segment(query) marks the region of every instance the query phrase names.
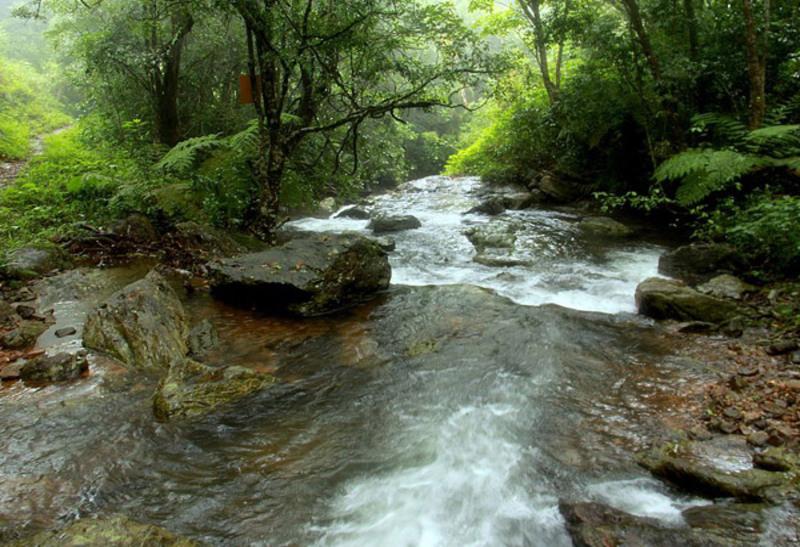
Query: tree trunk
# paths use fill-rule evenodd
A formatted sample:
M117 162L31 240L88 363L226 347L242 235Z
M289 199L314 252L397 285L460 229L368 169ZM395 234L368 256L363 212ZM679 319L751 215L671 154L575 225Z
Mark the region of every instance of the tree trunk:
M280 138L271 139L265 132L260 135L258 157L254 166L254 170L259 190L256 217L250 227L254 235L259 239L273 245L277 245L277 230L280 226L280 194L285 168L287 154L282 145Z
M637 0L621 0L629 19L632 28L641 47L655 82L661 105L661 109L666 121L668 132L671 138L673 147L677 149L683 148L684 144L683 130L680 123L676 101L667 88L660 65L647 32L644 26Z
M544 86L548 96L549 101L551 105L555 103L557 99L558 90L557 85L552 80L549 68L548 57L547 44L545 40L545 34L540 12L540 4L541 0L529 0L520 2L523 13L533 27L537 63L539 66ZM561 59L559 54L558 67L559 72Z
M761 128L766 109L766 54L770 16L770 0L764 0L765 18L765 27L763 33L763 45L759 47L758 33L751 0L742 0L744 24L744 35L747 53L747 59L749 79L749 100L748 125L750 130Z
M186 39L194 24L193 20L189 15L179 19L173 19L173 26L176 30L172 43L168 47L162 58L161 66L155 68L155 93L156 105L155 109L156 135L159 142L171 147L175 146L182 139L178 106L179 88L182 54Z

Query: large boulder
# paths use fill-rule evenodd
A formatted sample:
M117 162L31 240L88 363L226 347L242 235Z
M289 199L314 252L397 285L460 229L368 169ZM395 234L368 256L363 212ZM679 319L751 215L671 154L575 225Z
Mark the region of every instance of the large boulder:
M397 216L377 216L372 219L368 226L374 233L387 233L415 229L421 227L421 221L412 215L399 215Z
M134 213L124 218L113 221L109 227L109 232L121 237L127 238L136 243L143 244L153 243L158 239L159 235L149 218L142 214Z
M579 229L588 234L593 235L607 237L627 237L634 234L634 230L627 226L617 221L607 217L584 217L578 224Z
M737 307L732 301L724 300L700 293L689 287L681 281L658 278L650 278L637 285L635 298L639 313L655 319L674 319L680 321L700 321L721 324L730 320L737 314Z
M64 529L57 531L46 531L10 542L6 545L13 547L69 547L86 546L137 547L145 545L153 545L163 547L201 547L202 543L174 534L163 528L154 525L138 523L124 516L119 516L106 519L82 519L74 522Z
M522 220L506 217L499 217L485 224L468 228L463 233L479 253L491 248L514 249L517 237L517 233L522 229Z
M286 311L307 316L329 312L370 299L389 286L391 271L386 252L376 240L356 234L346 234L339 236L319 235L309 238L293 240L280 247L209 263L208 267L213 293L220 298L237 304L269 311Z
M730 245L707 243L705 244L694 244L680 247L661 256L658 267L660 273L682 280L691 285L703 283L721 274L735 274L743 269L743 261L735 248Z
M275 381L274 377L239 366L212 367L187 359L170 367L169 373L161 381L153 399L153 410L157 419L163 421L200 416L264 388Z
M143 279L129 285L111 296L109 300L88 315L84 328L83 339L85 347L103 352L132 367L166 371L175 363L181 363L188 351L187 342L189 330L184 310L177 296L162 276L153 270Z
M13 278L24 278L35 277L57 269L67 268L71 266L70 260L61 248L54 245L47 246L31 246L18 248L8 252L2 262L0 273Z

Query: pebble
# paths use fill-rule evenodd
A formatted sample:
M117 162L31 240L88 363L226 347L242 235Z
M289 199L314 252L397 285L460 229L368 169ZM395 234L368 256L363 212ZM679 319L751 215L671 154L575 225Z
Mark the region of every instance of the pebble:
M757 431L747 436L747 441L750 445L758 447L766 446L770 438L770 436L767 432L763 431Z
M793 352L798 349L797 340L782 340L777 342L772 343L766 350L767 354L772 356L783 355Z
M73 335L77 333L77 331L75 327L67 327L65 328L59 329L55 331L55 336L59 338L63 338L64 337Z

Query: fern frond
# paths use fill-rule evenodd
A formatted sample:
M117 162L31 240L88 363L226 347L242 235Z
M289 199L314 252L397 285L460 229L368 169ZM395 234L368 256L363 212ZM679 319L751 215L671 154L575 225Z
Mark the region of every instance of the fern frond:
M258 120L254 119L249 122L247 127L243 130L231 136L227 140L230 148L240 154L246 156L250 156L254 155L258 148Z
M751 131L747 136L747 149L752 152L777 158L782 158L800 155L800 125L776 125L772 126L767 126L757 130Z
M698 148L691 148L671 157L660 164L655 170L654 175L658 182L663 183L669 180L682 180L696 171L703 170L708 163L710 155L714 153L712 149Z
M745 144L748 133L748 128L745 123L730 117L714 113L706 113L697 115L692 118L693 130L698 131L708 130L713 134L714 140L720 140L727 144L738 147Z
M694 205L707 197L714 192L737 180L762 164L761 160L756 157L730 150L722 150L720 151L705 151L703 166L692 170L690 176L685 177L676 194L677 201L684 206ZM694 156L695 161L702 156Z
M193 167L200 152L209 150L224 145L224 141L219 139L219 134L212 134L188 139L178 144L166 153L162 159L156 164L155 168L176 173L184 173Z

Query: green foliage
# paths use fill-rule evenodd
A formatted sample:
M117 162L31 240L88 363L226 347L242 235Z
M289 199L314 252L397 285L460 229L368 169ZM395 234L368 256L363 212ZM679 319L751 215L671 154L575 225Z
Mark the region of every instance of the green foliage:
M219 139L219 134L212 134L188 139L179 143L167 152L155 166L156 169L160 169L178 174L185 174L195 165L200 155L218 147L227 144Z
M63 112L63 108L49 93L50 86L46 78L25 62L13 61L0 56L0 159L23 159L31 152L30 140L34 135L55 129L70 122L70 118Z
M679 180L680 184L675 194L677 201L684 206L691 206L701 202L713 194L725 189L741 189L742 180L760 170L771 168L789 177L800 167L800 125L776 125L750 131L740 122L729 118L712 114L695 117L695 131L718 143L723 143L725 147L721 149L705 148L691 148L673 156L659 165L654 174L655 179L660 183Z
M764 165L758 158L730 150L689 149L668 159L657 168L654 174L657 181L663 183L669 180L680 180L681 184L676 193L676 199L682 206L690 206L698 203L714 192L726 187L730 183L738 180L755 168Z
M22 159L28 156L30 149L30 132L27 126L13 119L5 114L0 114L0 159Z
M793 278L800 267L800 196L774 194L767 189L756 194L740 206L730 201L725 205L713 211L698 234L707 239L722 239L737 247L757 274L763 275L776 274Z

